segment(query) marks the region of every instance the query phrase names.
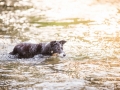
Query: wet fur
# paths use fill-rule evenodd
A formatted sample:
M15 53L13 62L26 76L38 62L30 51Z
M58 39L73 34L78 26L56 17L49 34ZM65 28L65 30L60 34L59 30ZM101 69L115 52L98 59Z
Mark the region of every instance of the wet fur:
M21 43L15 46L12 52L9 53L12 55L18 55L18 58L31 58L38 54L49 55L54 55L56 53L61 54L59 53L63 53L63 44L67 42L64 40L60 40L62 41L52 41L48 43L41 43L37 44L27 43ZM65 54L64 55L65 57Z

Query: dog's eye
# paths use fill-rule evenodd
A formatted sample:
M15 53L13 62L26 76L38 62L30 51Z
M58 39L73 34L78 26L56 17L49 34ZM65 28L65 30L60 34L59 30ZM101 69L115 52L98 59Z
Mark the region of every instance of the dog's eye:
M60 50L60 48L57 49Z
M53 51L50 52L53 53Z

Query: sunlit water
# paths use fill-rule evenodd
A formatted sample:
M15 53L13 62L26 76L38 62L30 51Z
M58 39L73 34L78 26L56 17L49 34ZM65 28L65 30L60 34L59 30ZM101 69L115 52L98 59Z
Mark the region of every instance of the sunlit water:
M7 2L5 3L1 1L0 3L1 7L0 18L0 90L45 90L77 90L104 90L102 89L111 90L115 90L113 89L119 90L120 86L119 82L120 78L120 70L119 66L120 60L119 62L120 56L120 25L119 26L120 20L120 11L118 2L110 3L100 0L99 2L92 0L87 1L81 0L35 0L37 1L31 0L15 1L14 3L7 0ZM64 40L68 41L64 46L64 50L67 55L65 58L53 57L41 57L41 55L37 55L33 58L27 59L18 59L15 57L8 54L13 48L17 44L21 42L32 42L30 43L48 42L54 40ZM7 5L6 7L3 5ZM14 7L11 6L14 5Z

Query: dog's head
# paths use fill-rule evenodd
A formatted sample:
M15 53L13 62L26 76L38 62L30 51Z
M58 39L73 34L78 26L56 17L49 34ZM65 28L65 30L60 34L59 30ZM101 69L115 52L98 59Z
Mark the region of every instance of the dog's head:
M56 56L57 55L61 57L65 57L66 55L63 50L63 45L67 42L64 40L60 40L62 41L52 41L50 42L51 48L50 52L52 56L53 55L54 56L55 55Z

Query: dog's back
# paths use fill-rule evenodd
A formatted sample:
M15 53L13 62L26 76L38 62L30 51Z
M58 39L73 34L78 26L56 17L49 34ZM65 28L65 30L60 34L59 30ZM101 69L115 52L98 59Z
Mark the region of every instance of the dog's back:
M18 58L28 58L32 57L37 54L41 53L42 44L38 44L26 43L21 43L17 45L16 45L13 50L14 51L10 52L11 55L15 55L18 54Z

